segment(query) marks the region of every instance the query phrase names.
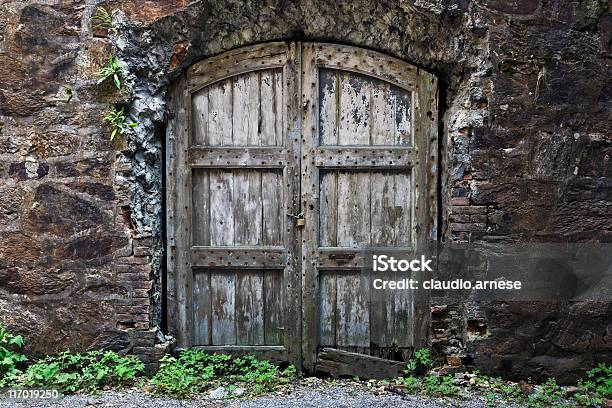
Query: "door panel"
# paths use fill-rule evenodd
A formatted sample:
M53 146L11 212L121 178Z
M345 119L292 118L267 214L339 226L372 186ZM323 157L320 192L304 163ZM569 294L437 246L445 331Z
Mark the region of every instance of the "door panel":
M282 321L283 277L282 270L255 270L239 271L222 269L209 271L203 270L196 271L194 278L194 344L219 346L230 345L246 346L253 345L283 346Z
M193 243L197 246L254 246L258 245L279 246L283 244L283 233L285 217L282 211L283 207L283 175L281 169L194 169L192 181L193 188L192 195L194 214L193 231Z
M306 367L327 372L326 363L337 375L341 360L328 364L317 355L323 350L325 358L335 355L342 359L363 355L370 362L373 357L388 359L405 359L411 355L412 349L426 338L422 324L414 325L415 318L424 317L423 301L415 313L415 295L409 291L382 292L371 288L371 277L364 272L363 251L367 249L411 249L423 244L425 209L433 204L419 205L419 186L429 185L422 165L436 159L431 149L434 134L424 134L425 128L421 126L422 106L431 116L435 109L428 98L426 105L418 96L421 76L429 76L400 61L375 53L348 47L324 44L302 44L303 115L302 170L302 206L305 217L302 252L311 259L303 263L304 308L303 313L304 361ZM402 277L385 276L389 279Z
M411 220L412 216L411 199L411 180L410 173L390 170L379 171L367 170L320 170L319 221L320 247L362 247L366 246L381 247L408 246L411 242Z
M411 144L411 93L389 83L364 75L336 69L319 68L319 132L321 145L402 145L407 146Z
M292 220L285 215L299 213L299 167L298 121L290 106L297 106L295 91L298 84L296 69L298 51L295 45L274 43L255 46L204 61L191 67L174 88L170 98L173 117L169 123L168 174L168 218L173 225L169 228L168 290L169 324L181 347L195 346L214 351L255 353L264 357L288 360L300 366L299 329L299 307L298 236Z
M427 301L406 290L392 295L371 289L370 277L363 274L365 248L405 248L423 246L426 240L435 238L436 138L436 82L433 76L404 62L370 51L341 45L279 42L237 49L192 65L170 91L167 153L168 285L168 322L181 347L197 346L213 351L254 353L264 357L288 360L300 367L341 375L352 366L355 356L361 356L360 376L370 363L379 367L376 375L402 366L391 360L407 358L414 347L425 345Z

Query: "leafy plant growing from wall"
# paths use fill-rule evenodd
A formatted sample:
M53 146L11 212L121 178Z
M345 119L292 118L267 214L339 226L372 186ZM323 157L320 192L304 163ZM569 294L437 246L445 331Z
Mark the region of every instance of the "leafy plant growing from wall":
M0 322L0 387L6 386L6 383L10 381L21 373L17 366L21 363L27 360L26 356L21 353L20 350L23 346L23 338L19 335L14 335L5 330L2 324Z
M102 119L106 122L111 126L112 130L110 138L111 142L118 134L123 135L131 128L134 128L140 124L137 122L130 122L128 123L124 108L124 107L118 110L113 106Z
M106 64L98 73L99 80L98 78L97 84L100 84L106 81L107 79L112 78L115 87L119 90L121 89L121 79L119 78L123 76L123 71L119 63L118 59L114 56L110 55L108 60Z
M94 22L94 28L108 30L115 32L117 31L112 22L112 19L108 11L103 7L98 7L96 14L91 17Z

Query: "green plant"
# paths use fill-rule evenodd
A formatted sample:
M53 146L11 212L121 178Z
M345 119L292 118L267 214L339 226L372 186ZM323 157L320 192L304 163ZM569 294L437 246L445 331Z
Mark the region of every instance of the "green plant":
M403 388L406 393L414 393L418 392L421 386L421 383L420 379L414 376L407 376L409 377L404 377L400 379L400 384L403 385Z
M112 78L114 84L117 89L121 89L121 81L120 79L123 75L123 71L119 63L118 59L114 56L110 55L108 60L106 64L98 73L98 78L97 84L100 84L110 78Z
M71 87L69 86L63 86L64 96L64 102L69 103L73 97L73 91Z
M557 384L555 378L548 378L547 380L536 388L535 392L527 397L527 402L528 406L563 406L563 394L560 387Z
M0 322L0 388L10 384L21 372L18 368L19 363L26 361L26 356L21 353L20 350L23 346L23 338L19 335L14 335L5 330L4 326Z
M578 385L579 391L573 397L581 406L598 406L603 404L603 399L612 399L612 365L606 365L601 363L596 367L588 371L587 372L587 378L578 381Z
M430 350L426 348L423 348L415 351L413 356L408 362L404 371L409 374L423 373L429 370L433 366L433 362L431 358Z
M193 349L182 351L178 357L166 356L162 358L160 369L151 380L156 394L165 394L183 398L198 394L224 384L231 386L242 385L248 389L248 394L254 395L273 390L278 386L287 383L297 375L295 367L290 366L283 370L268 361L258 360L252 356L247 356L236 358L223 354L209 354L203 351Z
M112 22L112 19L110 15L107 10L103 7L97 7L97 11L96 14L92 16L92 20L95 22L94 27L95 28L111 30L115 32L117 31Z
M454 379L452 375L440 376L428 375L424 380L424 392L426 395L447 397L456 396L459 394L459 387L455 383Z
M57 389L65 393L73 393L78 391L93 392L106 388L133 384L144 371L144 364L134 356L121 356L111 351L92 351L82 354L66 351L61 353L47 357L30 366L21 377L19 382L21 386L30 387Z
M115 138L117 134L124 134L131 128L138 126L140 124L137 122L133 122L127 123L126 115L123 106L119 111L113 106L106 114L103 119L106 122L111 126L112 130L110 138L111 142Z

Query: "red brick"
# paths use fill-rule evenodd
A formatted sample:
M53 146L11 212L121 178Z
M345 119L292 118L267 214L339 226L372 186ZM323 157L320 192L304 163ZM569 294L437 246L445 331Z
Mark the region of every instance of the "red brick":
M450 227L452 231L484 231L486 230L486 226L485 224L477 223L451 223Z
M486 223L487 218L486 215L480 214L470 215L470 221L474 223Z
M150 263L150 259L147 255L147 257L140 257L131 256L127 257L122 257L117 259L120 264L137 265L147 264Z
M151 254L151 249L148 247L134 247L133 251L134 255L134 256L138 257L147 256Z
M132 300L132 304L135 306L146 306L150 305L150 300L147 296L147 298L133 298Z
M455 222L465 223L470 221L470 216L466 214L451 214L449 218L450 218L450 221Z
M139 281L133 282L132 283L131 287L134 289L141 289L150 290L152 287L152 281L148 280L143 280Z
M469 199L466 197L454 197L452 198L451 199L451 205L458 205L460 206L465 205L469 205Z
M451 213L456 214L485 214L486 212L486 206L455 206L450 209Z
M133 296L136 298L148 298L150 290L148 289L134 289L133 292Z

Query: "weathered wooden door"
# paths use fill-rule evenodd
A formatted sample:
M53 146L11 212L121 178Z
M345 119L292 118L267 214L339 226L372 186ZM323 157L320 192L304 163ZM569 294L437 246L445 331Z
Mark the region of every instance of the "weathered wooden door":
M351 374L345 367L361 355L368 365L383 366L408 355L414 347L426 341L425 307L417 306L413 294L405 292L388 299L372 290L362 272L364 249L373 247L402 248L422 243L435 236L436 137L436 84L433 76L402 61L370 51L339 45L307 43L270 43L235 50L193 65L171 90L167 156L168 292L168 324L181 347L195 346L217 351L254 353L337 374Z
M304 362L307 367L336 375L386 376L403 368L403 364L395 364L392 360L409 358L413 348L426 344L426 302L415 300L416 293L408 291L378 291L373 289L371 276L363 271L365 249L383 248L390 249L423 247L427 239L435 238L435 186L437 146L436 121L436 81L433 76L402 61L370 51L338 45L322 44L303 44L302 51L303 124L301 194L306 226L303 235L303 316Z
M295 105L297 86L296 45L274 43L233 51L193 65L172 89L167 153L168 265L168 322L181 347L195 346L217 351L254 353L272 359L281 359L300 364L299 329L300 276L296 260L299 252L298 239L293 223L287 215L299 212L299 130L296 126L298 120L288 107Z

